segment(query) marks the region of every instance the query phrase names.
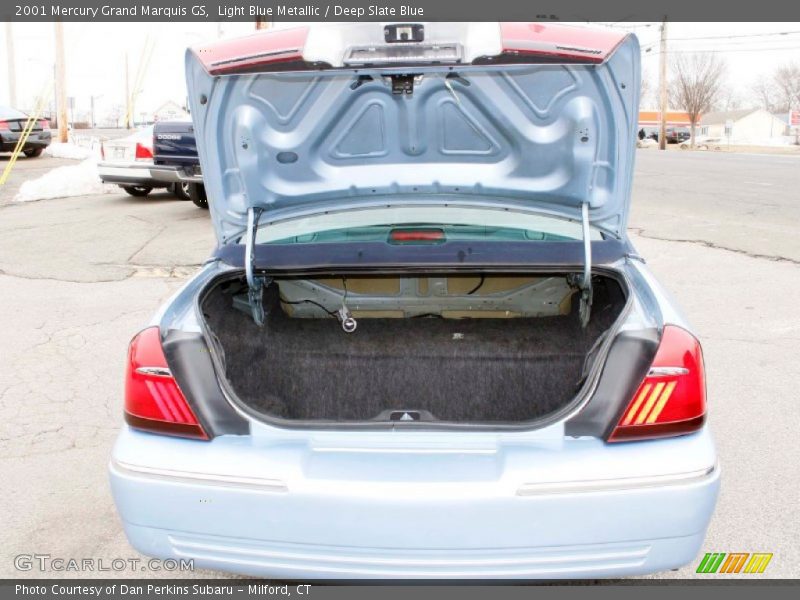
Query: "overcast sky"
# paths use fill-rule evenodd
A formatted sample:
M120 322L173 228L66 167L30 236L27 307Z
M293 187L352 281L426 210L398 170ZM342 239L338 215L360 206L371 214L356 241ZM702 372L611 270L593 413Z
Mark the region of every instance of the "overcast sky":
M94 96L98 116L104 114L114 105L124 105L125 57L127 52L131 82L138 73L145 44L154 44L152 57L142 70L141 91L136 104L136 116L143 112L150 112L168 100L183 104L185 99L183 53L186 47L217 38L220 33L226 38L252 32L254 23L69 23L65 24L68 96L75 97L77 112L89 110L90 97ZM758 77L769 73L773 67L791 61L800 62L800 23L670 23L668 30L672 51L713 51L724 57L728 65L728 83L745 106L751 105L750 88ZM35 97L53 77L53 23L15 23L13 27L16 53L17 91L19 108L31 108ZM643 72L654 82L658 71L658 41L660 23L618 23L613 26L637 33L643 46ZM3 27L0 48L0 104L8 104L6 39ZM278 27L297 26L279 23Z

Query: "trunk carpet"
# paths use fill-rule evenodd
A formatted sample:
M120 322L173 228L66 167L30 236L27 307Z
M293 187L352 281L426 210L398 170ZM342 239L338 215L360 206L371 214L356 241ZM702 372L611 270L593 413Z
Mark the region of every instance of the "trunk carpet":
M618 312L596 318L586 331L579 326L575 315L541 318L453 320L427 317L406 319L359 319L357 332L345 334L336 319L291 319L279 308L274 291L264 298L269 311L265 327L257 328L250 317L231 307L231 297L217 289L204 305L207 321L224 351L228 380L241 400L258 411L282 418L349 421L373 419L385 410L425 410L439 420L463 422L517 422L536 419L565 405L574 397L580 382L585 355L604 328L609 326Z

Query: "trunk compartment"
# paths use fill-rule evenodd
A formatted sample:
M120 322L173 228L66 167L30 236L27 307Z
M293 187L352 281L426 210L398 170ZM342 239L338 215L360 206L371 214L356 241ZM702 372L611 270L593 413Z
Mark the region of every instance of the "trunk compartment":
M618 319L627 301L622 282L609 275L594 275L592 317L586 329L580 326L573 274L456 274L326 276L322 278L281 278L273 280L264 293L265 325L259 328L250 316L244 277L227 278L212 285L200 302L207 332L223 382L234 402L258 418L289 423L389 423L415 421L446 424L531 424L559 412L576 401L602 354L599 341ZM357 330L346 334L334 314L344 303L357 321Z

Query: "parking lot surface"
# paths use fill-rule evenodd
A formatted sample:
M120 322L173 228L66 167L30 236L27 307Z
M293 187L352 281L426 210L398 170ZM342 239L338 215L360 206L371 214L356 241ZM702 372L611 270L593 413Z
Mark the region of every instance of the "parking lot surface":
M121 420L124 360L128 341L211 252L214 240L207 212L162 193L141 200L119 193L1 206L0 211L0 290L0 468L4 483L0 501L0 577L170 576L164 572L124 570L110 573L16 571L15 555L39 553L66 558L125 559L139 556L128 545L111 501L106 475L109 452ZM800 446L797 442L796 382L800 377L800 328L796 298L800 297L800 241L800 159L788 157L643 150L638 152L634 201L630 221L632 239L655 273L678 300L697 329L705 350L711 426L718 444L723 472L722 494L703 550L709 552L771 552L775 555L763 577L800 577L800 541L796 534L796 508L800 499ZM15 178L36 177L38 162L20 161ZM693 577L696 564L658 577ZM221 576L199 570L191 576Z

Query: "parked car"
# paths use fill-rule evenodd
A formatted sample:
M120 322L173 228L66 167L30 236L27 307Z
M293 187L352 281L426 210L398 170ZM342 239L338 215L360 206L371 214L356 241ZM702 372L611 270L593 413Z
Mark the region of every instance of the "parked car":
M683 142L691 138L690 128L686 127L668 127L666 130L666 139L667 143L671 144L675 144Z
M150 171L153 164L153 126L142 129L127 137L101 142L101 160L98 164L98 172L101 180L106 183L119 185L128 194L138 197L146 197L153 189L166 188L177 196L182 198L181 191L175 183L158 180L152 177Z
M30 119L29 115L10 107L0 106L0 152L13 152L16 148L21 135ZM37 119L33 124L31 131L22 149L25 156L31 158L40 156L45 148L51 143L51 135L49 123L46 119Z
M722 138L705 136L697 136L694 147L697 149L706 150L722 150L723 141ZM680 149L688 149L692 147L691 140L690 138L689 140L685 141L680 144Z
M174 184L184 198L189 199L198 207L208 209L208 203L203 184L201 168L196 146L193 124L190 119L169 121L158 121L153 128L153 140L154 156L153 165L150 170L151 175L154 179Z
M408 25L362 23L272 31L192 49L187 53L187 83L201 165L218 246L211 258L130 342L122 427L110 461L111 488L129 542L146 556L193 558L195 566L275 578L534 578L617 577L677 568L692 561L702 546L721 482L714 444L707 428L704 366L698 338L627 236L635 147L640 50L633 34L546 23L429 23L408 42Z

